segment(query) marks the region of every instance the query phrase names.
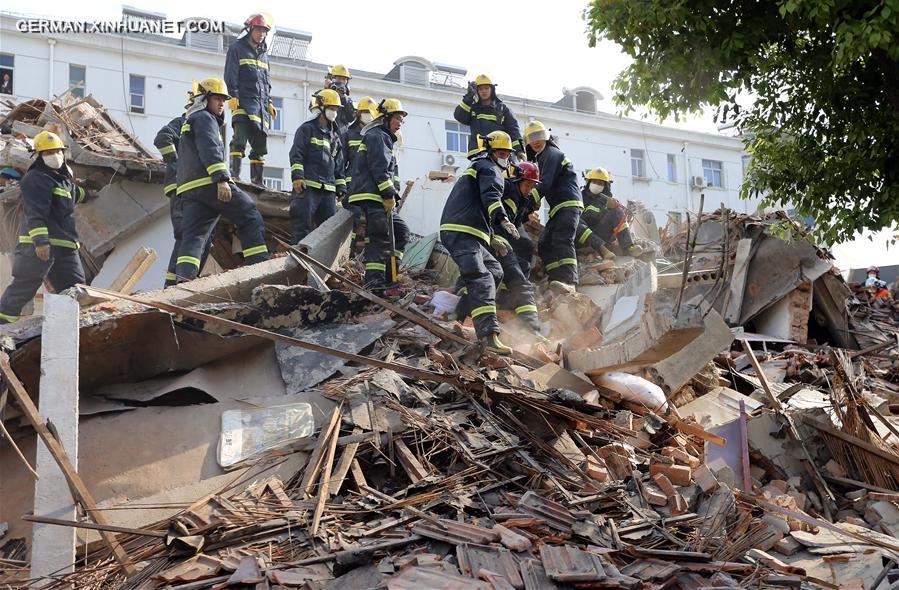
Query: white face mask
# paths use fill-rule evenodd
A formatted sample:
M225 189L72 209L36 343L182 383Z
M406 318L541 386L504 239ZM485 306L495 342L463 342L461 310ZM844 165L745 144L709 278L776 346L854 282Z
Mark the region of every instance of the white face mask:
M597 195L602 193L603 191L603 187L597 183L591 183L589 186L589 191L593 194Z
M49 167L53 169L57 169L61 168L64 163L64 155L61 153L54 153L52 154L45 154L41 156L45 164Z
M369 124L373 119L372 113L368 112L364 112L360 114L359 118L361 122L365 125Z
M325 116L328 121L333 122L336 120L337 116L337 111L332 109L330 109L325 111Z
M495 161L500 167L504 169L508 167L509 162L509 158L499 158Z

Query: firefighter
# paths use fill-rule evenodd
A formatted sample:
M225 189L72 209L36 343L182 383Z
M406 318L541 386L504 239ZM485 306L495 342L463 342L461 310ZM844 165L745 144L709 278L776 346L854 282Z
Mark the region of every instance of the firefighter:
M508 218L502 202L504 186L502 172L508 165L513 146L510 136L503 131L495 131L482 138L483 149L474 155L471 165L460 175L448 197L441 216L440 239L458 265L470 314L481 346L487 352L509 356L513 350L499 340L500 329L496 311L496 288L504 280L503 268L491 252L491 248L508 253L507 247L496 230L500 228L513 239L520 237L516 228Z
M290 152L291 174L293 189L290 207L291 233L294 243L298 243L316 227L336 213L336 198L342 198L346 191L340 135L336 121L341 104L338 94L335 90L323 89L314 94L312 99L314 117L306 121L297 129Z
M365 127L372 122L377 115L377 103L369 96L361 98L356 108L356 116L354 121L342 134L341 141L343 152L343 175L345 184L348 188L352 180L353 163L362 143L362 134ZM357 236L361 237L362 231L362 209L358 206L349 204L345 197L342 203L345 209L349 210L354 215L354 226L351 238L351 250L356 248Z
M330 89L336 91L341 101L341 108L338 115L337 123L341 131L351 125L356 115L356 108L350 98L350 90L348 84L351 77L349 70L344 65L335 65L329 69L324 81L324 89Z
M612 195L611 185L613 181L612 176L606 169L599 167L588 171L585 175L586 183L581 194L585 207L578 227L577 242L578 247L588 246L601 255L603 259L612 259L616 255L607 247L617 240L622 253L636 257L643 254L643 249L634 243L629 227L626 210Z
M533 162L521 161L511 168L504 186L503 203L514 225L518 228L534 217L540 206L540 198L535 186L540 179L539 166ZM510 243L518 259L519 266L525 277L529 277L534 251L534 244L530 238L525 232L519 231L520 237Z
M33 298L46 277L55 291L60 292L86 280L78 251L80 246L74 216L75 205L85 202L92 196L82 187L76 184L73 173L66 161L65 146L59 136L49 131L40 131L33 140L36 158L20 182L22 213L18 242L12 264L12 281L0 299L0 324L15 322L24 306Z
M176 195L177 151L182 127L186 119L185 113L173 119L159 130L154 140L154 144L162 156L166 164L166 170L164 180L164 195L169 198L170 208L170 217L175 241L169 261L164 287L168 287L177 283L175 268L182 237L183 200ZM209 233L201 260L201 269L204 263L212 244L212 232ZM196 86L193 91L188 93L188 102L184 109L190 108L194 94L198 91Z
M407 114L398 99L389 98L381 101L377 107L378 117L363 131L362 142L354 159L351 185L348 191L348 204L362 207L366 228L366 243L363 253L365 268L364 283L370 288L383 291L395 285L388 285L386 273L391 256L401 260L408 239L409 231L407 226L394 210L399 199L399 180L396 156L394 150L398 132ZM393 231L394 243L390 243L390 227Z
M225 148L221 138L220 127L224 119L224 104L229 98L224 80L209 77L199 83L198 90L186 115L186 121L181 129L176 195L183 200L182 240L177 260L175 273L180 281L194 279L201 270L201 259L205 244L220 215L234 224L241 244L245 264L252 264L269 258L264 232L263 220L252 199L231 182L225 160Z
M583 207L578 186L577 177L571 162L559 148L555 140L541 122L535 120L528 123L525 130L528 159L538 163L541 179L536 188L538 196L542 199L546 199L549 207L548 220L538 243L538 251L552 290L559 292L573 292L578 282L578 272L575 245L575 236Z
M475 81L469 83L468 89L459 105L455 108L454 117L459 123L469 126L470 130L468 152L470 158L479 152L477 137L488 135L492 131L501 130L506 132L511 138L514 151L518 160L522 161L526 159L524 147L522 143L519 125L516 119L507 106L497 96L495 90L496 86L486 74L480 74Z
M240 178L241 166L247 142L250 142L250 183L263 186L264 159L267 152L267 131L277 114L270 97L271 86L269 72L266 37L272 26L270 17L264 14L253 14L244 22L244 34L231 44L227 52L224 77L231 98L228 103L232 114L233 137L230 146L230 159L231 177L236 180Z

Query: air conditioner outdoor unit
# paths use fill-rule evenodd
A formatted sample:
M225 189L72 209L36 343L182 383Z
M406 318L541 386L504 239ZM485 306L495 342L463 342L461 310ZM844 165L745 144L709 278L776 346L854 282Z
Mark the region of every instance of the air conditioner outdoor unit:
M706 188L707 184L706 178L703 176L691 176L691 187L699 189Z
M444 153L442 157L442 162L443 166L452 167L457 167L459 166L458 162L459 156L455 154L448 153Z

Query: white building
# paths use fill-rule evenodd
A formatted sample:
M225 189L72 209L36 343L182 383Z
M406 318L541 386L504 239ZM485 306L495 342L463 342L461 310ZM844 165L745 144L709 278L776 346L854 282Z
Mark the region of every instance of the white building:
M225 51L241 27L235 25L225 34L184 34L183 38L145 34L55 34L18 32L17 21L23 16L0 12L0 80L7 71L12 75L14 101L58 95L74 84L83 83L82 92L92 94L145 144L150 145L158 129L181 112L192 81L223 74ZM555 103L502 95L523 128L529 119L539 119L552 128L562 148L580 171L597 166L608 167L615 177L614 191L619 200L638 199L663 223L669 213L698 209L700 191L705 191L707 211L723 204L739 212L753 212L759 203L738 198L743 175L743 146L740 139L661 126L597 111L598 91L583 87L563 91L563 97ZM479 72L433 63L422 57L410 56L399 58L386 74L353 70L353 63L346 64L352 72L352 97L400 98L409 114L403 129L404 144L399 153L401 180L420 178L452 161L464 167L468 132L453 120L453 111L464 92L465 81ZM288 155L294 131L308 116L309 95L321 87L327 66L305 60L312 34L280 28L270 38L272 94L281 113L269 138L265 173L266 183L275 188L290 188ZM431 206L419 202L403 211L414 231L423 233L437 227L443 200ZM165 15L124 7L124 20L163 20ZM248 179L248 164L244 165L243 177Z

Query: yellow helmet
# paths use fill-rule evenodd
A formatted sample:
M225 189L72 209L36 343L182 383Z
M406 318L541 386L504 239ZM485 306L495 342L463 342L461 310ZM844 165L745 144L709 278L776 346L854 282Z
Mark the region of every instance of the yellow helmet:
M477 143L479 152L486 150L507 150L512 151L513 149L511 137L506 132L497 130L490 133L485 136L481 135L477 136Z
M377 108L378 115L391 115L395 113L400 113L405 116L409 114L404 110L400 100L392 98L382 100L378 105Z
M360 99L356 107L356 111L363 111L367 110L373 117L378 117L377 104L374 99L368 96L366 96Z
M609 183L613 182L611 173L603 167L598 167L587 171L585 175L585 180L593 180L604 181Z
M524 135L526 143L536 140L549 140L550 136L549 131L543 123L537 120L531 120L525 128Z
M224 96L226 100L230 99L231 97L228 93L227 87L223 79L219 78L208 78L199 82L199 91L207 95L216 94Z
M34 139L34 151L39 153L43 151L55 149L65 149L66 146L58 135L50 131L45 130L38 133Z
M490 77L485 74L481 74L476 77L475 82L475 86L487 85L494 86L494 84L491 80Z
M331 106L338 107L342 106L340 98L336 91L331 89L323 89L313 95L313 103L312 107L319 107L323 108Z
M338 64L330 68L328 72L329 76L339 76L351 79L350 71L343 65Z

